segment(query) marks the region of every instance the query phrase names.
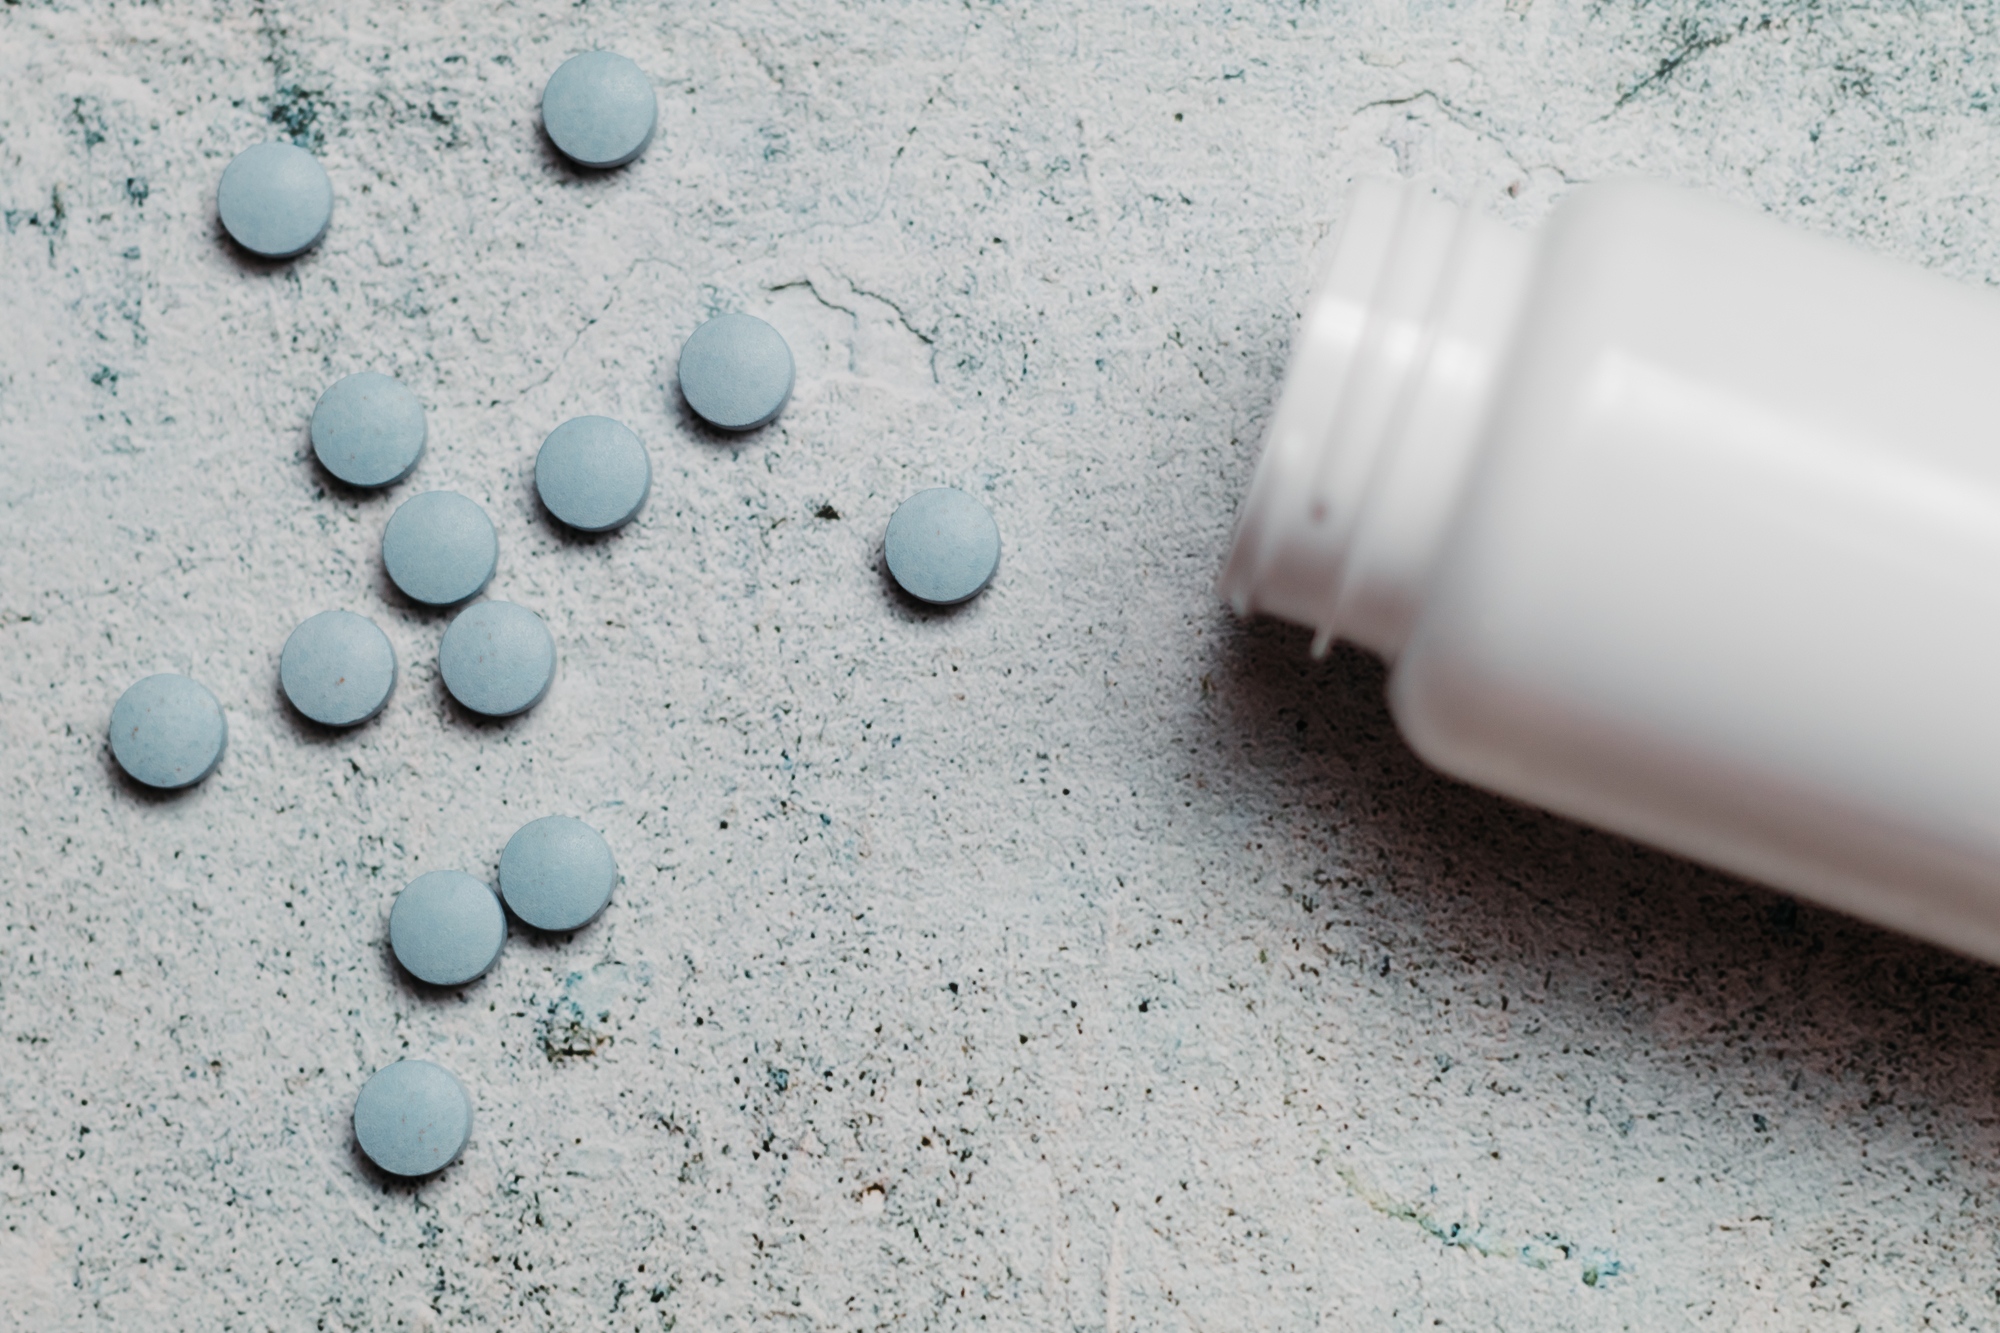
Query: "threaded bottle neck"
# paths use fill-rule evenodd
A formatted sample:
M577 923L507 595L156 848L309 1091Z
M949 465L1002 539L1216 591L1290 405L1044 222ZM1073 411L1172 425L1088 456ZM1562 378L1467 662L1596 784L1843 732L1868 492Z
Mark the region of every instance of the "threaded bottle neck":
M1424 196L1410 184L1367 180L1357 187L1325 273L1305 312L1277 408L1219 589L1240 614L1262 611L1315 629L1314 654L1323 654L1336 637L1356 642L1393 661L1407 637L1474 453L1525 289L1533 253L1528 236Z

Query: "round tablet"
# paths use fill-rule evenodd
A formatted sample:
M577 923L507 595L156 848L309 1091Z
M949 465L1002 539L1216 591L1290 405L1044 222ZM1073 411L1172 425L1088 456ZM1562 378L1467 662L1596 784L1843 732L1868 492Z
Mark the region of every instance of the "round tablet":
M444 635L439 652L440 671L447 689L460 704L475 712L496 717L512 716L536 705L548 690L555 668L555 648L551 634L540 617L516 603L487 600L473 605L458 614Z
M894 513L885 531L884 556L890 573L902 590L921 601L941 605L961 603L979 593L995 574L1000 554L999 527L986 507L961 489L942 487L924 490L907 499Z
M789 346L775 328L755 316L728 313L705 322L689 336L678 358L678 376L682 395L690 408L713 427L730 431L749 431L771 422L785 406L794 384L795 366Z
M603 416L584 416L567 421L550 433L538 452L535 468L536 489L547 510L564 524L584 532L601 532L619 527L635 516L649 494L651 476L650 462L641 440L623 424Z
M484 882L459 871L433 871L414 879L397 897L390 913L389 930L391 947L399 963L417 979L438 986L462 985L484 974L498 958L506 935L505 916L498 897Z
M145 677L124 691L112 711L110 741L114 757L127 774L140 783L163 790L186 787L201 781L217 767L227 742L226 720L214 695L199 683L178 674L165 673Z
M376 1072L364 1085L355 1104L353 1122L356 1139L364 1153L384 1172L413 1178L437 1172L457 1158L469 1139L473 1116L472 1102L462 1083L451 1072L427 1060L411 1059L396 1062Z
M634 62L613 52L595 51L572 57L557 69L546 84L542 100L543 126L556 147L576 164L590 168L611 168L630 162L644 150L653 135L657 119L657 102L650 80Z
M426 427L423 409L415 394L395 379L376 372L363 372L342 378L322 393L311 416L310 434L316 456L330 474L352 487L378 488L400 481L414 469L426 443Z
M218 217L233 240L253 254L276 260L295 256L314 246L328 229L333 205L333 188L325 170L313 155L287 142L265 142L241 151L224 169L217 192Z
M384 708L397 678L395 654L386 636L371 619L348 611L334 609L313 615L291 633L280 656L280 683L292 706L312 721L331 727L353 726L372 718Z
M618 870L609 846L595 828L568 816L547 816L524 825L510 839L502 853L499 872L501 892L508 907L526 924L544 931L571 931L588 923L604 909L617 882Z
M438 606L451 605L476 595L490 580L497 564L497 538L494 526L480 505L457 492L435 491L414 496L400 505L385 527L382 539L382 557L386 571L399 590L417 602Z

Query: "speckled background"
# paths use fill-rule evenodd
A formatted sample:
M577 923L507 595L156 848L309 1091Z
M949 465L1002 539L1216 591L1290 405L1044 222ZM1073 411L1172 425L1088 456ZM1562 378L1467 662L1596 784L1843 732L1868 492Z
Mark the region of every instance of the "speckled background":
M1231 622L1210 589L1278 382L1296 312L1351 178L1390 171L1525 226L1575 182L1636 171L1703 185L1975 283L2000 277L2000 36L1991 7L1822 3L799 3L5 3L0 33L0 1325L38 1329L1919 1329L2000 1324L2000 985L1992 971L1431 777L1396 741L1370 660L1307 661L1302 631ZM426 869L491 870L515 825L560 810L600 826L625 870L608 915L571 939L515 934L493 975L453 995L400 981L382 943L392 893ZM480 499L502 533L495 592L548 617L562 661L551 697L517 722L479 724L445 702L433 663L444 620L393 597L375 547L397 499L440 486ZM444 1061L472 1088L479 1122L462 1162L419 1186L388 1183L356 1156L347 1113L368 1072L406 1053ZM787 416L745 440L705 434L672 393L674 351L705 315L740 308L768 317L793 341L801 376ZM386 496L333 492L308 460L304 422L321 387L363 367L397 374L428 403L432 445L413 480ZM994 588L955 614L922 613L886 589L878 539L902 495L943 482L981 494L1007 542ZM527 480L541 435L582 412L619 416L649 443L657 485L639 522L606 540L566 539L534 508ZM539 85L562 58L596 45L629 53L658 81L661 134L633 168L586 178L555 159L535 120ZM191 672L222 698L233 733L221 771L185 796L144 795L109 766L105 722L121 689L156 669ZM249 263L219 239L211 193L233 151L281 135L320 154L338 195L327 242L292 265ZM292 625L329 606L374 616L404 664L387 713L351 735L316 732L280 704L275 661Z

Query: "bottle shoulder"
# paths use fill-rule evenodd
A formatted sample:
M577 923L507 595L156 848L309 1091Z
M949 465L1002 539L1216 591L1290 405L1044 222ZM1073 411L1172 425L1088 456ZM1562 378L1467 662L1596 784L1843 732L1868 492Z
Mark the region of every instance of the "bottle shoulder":
M2000 296L1874 252L1856 242L1797 229L1744 204L1657 182L1611 181L1583 186L1559 203L1540 232L1522 330L1529 338L1574 332L1651 357L1698 361L1724 372L1732 365L1788 364L1825 369L1828 383L1862 389L1901 376L1912 361L1929 371L1938 353L1956 347L1965 355L1946 357L1947 368L1968 368L2000 346Z
M1841 441L1844 447L2000 488L2000 457L1992 423L2000 418L2000 295L1876 255L1851 242L1800 232L1746 207L1670 186L1622 182L1584 187L1560 204L1545 227L1490 423L1489 451L1497 455L1602 447L1612 422L1622 431L1649 426L1655 410L1678 402L1681 424L1718 413ZM1655 389L1642 405L1629 392L1638 379Z
M2000 716L1983 706L2000 658L2000 322L2000 300L1825 238L1797 235L1753 213L1664 190L1584 191L1553 225L1482 450L1396 674L1398 717L1433 763L1562 808L1583 809L1581 791L1637 764L1693 810L1710 790L1810 791L1814 809L1863 810L2000 859ZM1659 804L1666 788L1639 784L1628 792L1633 809Z

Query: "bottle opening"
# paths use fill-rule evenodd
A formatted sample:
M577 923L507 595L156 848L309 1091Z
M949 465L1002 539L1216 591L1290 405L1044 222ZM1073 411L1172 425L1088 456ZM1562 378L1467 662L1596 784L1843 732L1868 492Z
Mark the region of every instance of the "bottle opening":
M1408 183L1365 181L1357 187L1322 278L1306 307L1272 423L1218 590L1240 615L1261 612L1312 627L1314 655L1324 655L1336 637L1356 641L1392 660L1407 637L1428 568L1472 454L1524 285L1531 254L1526 236L1428 197Z

